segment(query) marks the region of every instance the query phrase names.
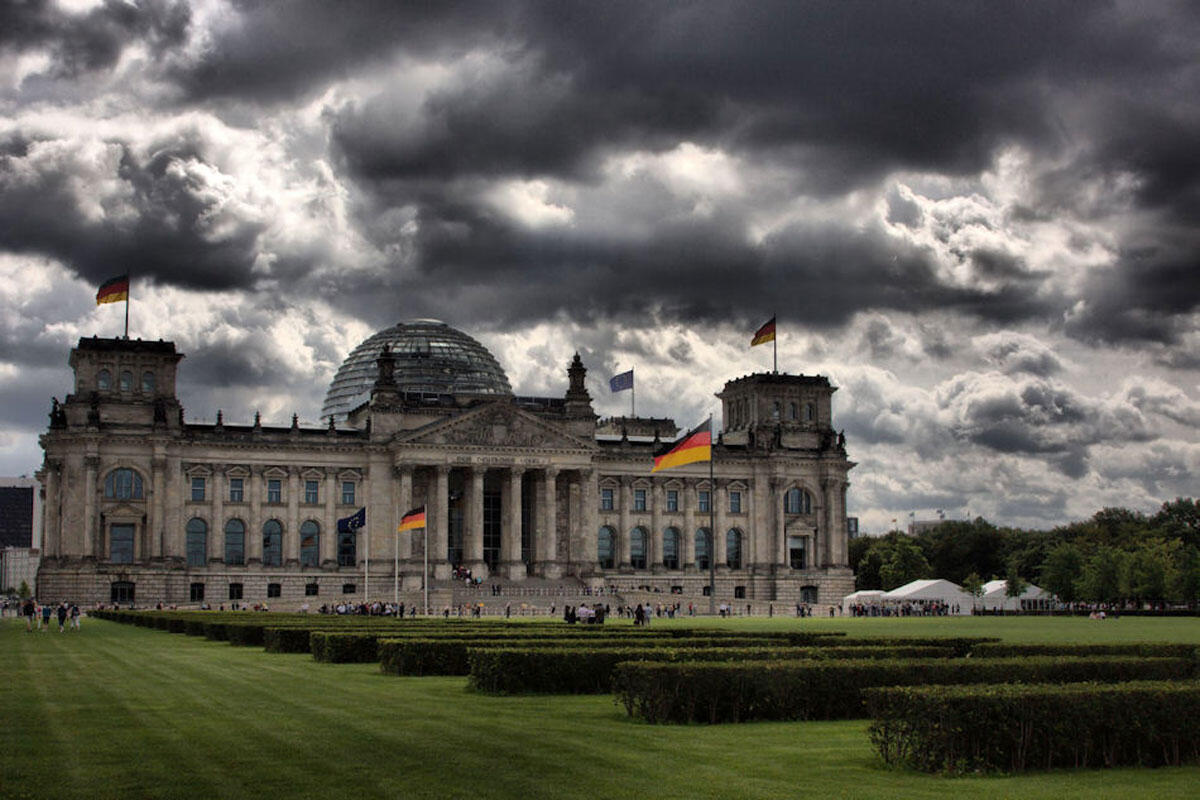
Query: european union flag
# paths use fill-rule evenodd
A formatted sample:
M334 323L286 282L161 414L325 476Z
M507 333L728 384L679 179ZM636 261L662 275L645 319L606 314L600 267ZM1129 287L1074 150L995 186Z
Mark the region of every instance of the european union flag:
M337 529L339 533L351 533L365 526L366 511L364 506L354 514L345 518L342 518L337 521Z
M617 392L625 390L633 389L634 383L634 374L632 368L628 371L614 376L610 379L610 388L611 392Z

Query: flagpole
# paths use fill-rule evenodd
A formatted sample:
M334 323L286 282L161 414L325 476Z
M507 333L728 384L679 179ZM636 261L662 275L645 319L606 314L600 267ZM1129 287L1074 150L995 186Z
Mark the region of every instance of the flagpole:
M128 340L129 318L130 292L131 290L131 277L127 277L126 294L126 304L124 330L124 338Z
M778 328L777 317L777 313L773 311L773 316L772 318L775 323L776 330L772 339L773 349L773 374L778 374L777 355Z
M715 523L715 506L717 499L714 472L715 449L712 440L712 430L713 418L710 414L709 422L710 444L710 493L709 512L710 516L709 535L709 577L710 615L715 614L716 603L715 592L715 542L716 538Z
M368 606L368 615L369 613L369 569L370 543L369 526L365 526L366 530L365 540L366 548L364 563L364 601Z
M429 583L428 579L429 565L428 540L428 520L426 520L426 524L423 528L424 536L424 543L423 550L424 558L423 575L424 605L424 612L427 617L430 613L429 602Z
M635 377L633 374L633 370L631 367L631 417L636 418L636 386Z
M398 599L399 591L398 568L398 554L400 533L398 529L395 533L394 552L394 600L395 612L399 611L399 603Z

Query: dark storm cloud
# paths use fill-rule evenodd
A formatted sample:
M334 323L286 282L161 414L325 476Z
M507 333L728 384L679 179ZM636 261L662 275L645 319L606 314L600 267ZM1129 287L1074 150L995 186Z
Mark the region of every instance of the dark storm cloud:
M265 223L222 213L220 193L208 184L202 141L185 134L164 141L143 156L121 141L99 144L85 153L73 142L61 140L28 141L15 138L0 146L0 247L15 253L36 253L62 260L88 281L98 282L126 271L164 283L207 289L251 286L257 241Z
M166 0L108 0L83 14L71 14L49 0L11 0L0 5L0 50L20 51L47 50L53 64L52 73L57 77L72 77L83 73L112 67L131 43L145 42L156 56L186 40L191 17L190 9L186 2Z

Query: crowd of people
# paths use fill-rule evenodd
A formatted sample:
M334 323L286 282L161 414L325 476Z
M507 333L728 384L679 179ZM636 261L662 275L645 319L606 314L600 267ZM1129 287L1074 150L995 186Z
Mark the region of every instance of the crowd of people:
M957 615L961 613L961 607L957 604L949 604L938 601L907 602L895 605L863 604L856 604L850 607L850 614L855 617L891 617L938 616Z
M56 619L59 632L81 629L80 621L83 613L77 604L64 601L55 606L49 603L37 603L32 599L28 598L18 602L17 608L18 614L26 620L27 632L39 631L44 632L48 631Z

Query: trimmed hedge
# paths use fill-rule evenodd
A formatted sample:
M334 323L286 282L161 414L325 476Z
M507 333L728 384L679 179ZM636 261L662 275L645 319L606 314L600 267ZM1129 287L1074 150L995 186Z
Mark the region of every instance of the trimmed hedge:
M306 628L280 627L273 627L264 629L264 646L267 652L278 653L311 653L310 636L310 630Z
M1125 655L1130 656L1155 657L1196 658L1198 650L1195 644L1162 643L1090 644L1017 644L999 643L978 645L971 649L971 656L987 658L1007 658L1023 656L1076 656L1080 657Z
M311 631L309 635L310 648L315 661L331 663L369 663L379 659L377 644L379 635L355 633Z
M868 729L872 742L886 762L928 772L1020 771L1063 767L1173 766L1200 761L1200 682L1139 682L1111 685L1094 684L901 687L864 690L869 715L875 718Z
M618 664L629 662L655 662L728 661L735 659L758 662L808 659L827 660L845 659L948 658L952 656L950 648L891 648L779 647L729 648L680 647L594 649L569 647L539 649L523 648L472 648L469 652L471 686L487 693L568 693L572 694L605 693L611 691L614 671Z
M861 690L874 687L937 684L1061 683L1089 681L1171 680L1191 678L1195 665L1190 659L1115 657L1078 658L1028 657L1017 659L978 659L846 661L818 660L788 662L695 663L623 663L614 668L613 689L629 714L653 723L734 722L763 719L786 720L859 718L865 715Z

